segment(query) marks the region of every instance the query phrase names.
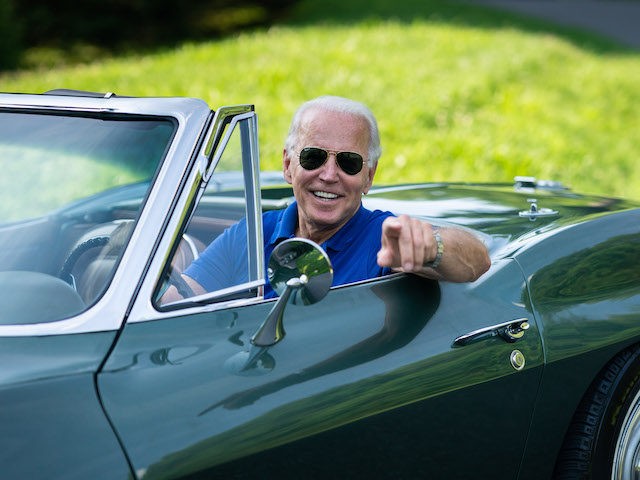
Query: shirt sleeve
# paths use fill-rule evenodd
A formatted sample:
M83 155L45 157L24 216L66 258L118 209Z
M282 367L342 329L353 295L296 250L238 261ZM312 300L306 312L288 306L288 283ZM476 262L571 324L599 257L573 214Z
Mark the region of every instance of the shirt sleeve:
M199 283L207 292L211 292L243 283L248 281L247 228L244 219L228 228L210 244L198 258L186 269L184 273Z

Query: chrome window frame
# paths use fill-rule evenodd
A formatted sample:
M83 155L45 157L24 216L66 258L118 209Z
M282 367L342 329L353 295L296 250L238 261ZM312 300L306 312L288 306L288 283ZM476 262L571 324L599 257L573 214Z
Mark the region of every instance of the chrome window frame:
M197 156L194 167L187 178L182 193L168 222L167 227L145 277L127 320L131 324L180 316L213 311L251 304L263 301L263 287L265 283L264 258L260 188L260 175L257 120L257 116L251 105L222 107L217 112L203 146ZM172 303L170 309L159 309L154 305L153 296L162 275L165 265L169 262L172 248L178 241L206 188L207 183L216 167L229 137L236 125L239 125L243 152L243 177L246 200L246 214L248 229L248 242L250 273L249 282L222 290L208 293L182 301ZM257 296L232 300L216 301L216 298L230 293L246 291L252 288L259 289Z

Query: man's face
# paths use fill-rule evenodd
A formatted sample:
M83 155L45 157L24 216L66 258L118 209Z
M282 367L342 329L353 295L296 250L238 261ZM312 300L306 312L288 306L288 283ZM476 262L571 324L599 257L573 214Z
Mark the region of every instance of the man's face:
M291 184L298 204L299 222L298 234L320 242L326 240L349 220L359 208L362 194L367 193L372 184L375 168L370 168L367 163L368 159L369 131L365 120L351 114L332 112L316 109L306 111L302 120L302 126L295 151L284 153L283 166L285 179ZM337 163L335 154L331 153L324 164L315 170L307 170L299 165L299 152L306 147L317 147L335 152L353 152L361 154L365 162L361 171L353 176L343 171Z

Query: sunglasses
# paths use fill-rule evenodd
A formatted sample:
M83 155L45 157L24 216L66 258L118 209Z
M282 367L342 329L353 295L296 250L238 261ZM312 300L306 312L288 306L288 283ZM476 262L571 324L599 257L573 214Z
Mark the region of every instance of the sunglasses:
M314 170L322 166L327 160L330 153L335 154L338 165L344 172L350 175L355 175L361 171L364 163L363 157L360 154L352 152L339 152L323 149L316 147L306 147L301 150L299 157L300 165L307 170Z

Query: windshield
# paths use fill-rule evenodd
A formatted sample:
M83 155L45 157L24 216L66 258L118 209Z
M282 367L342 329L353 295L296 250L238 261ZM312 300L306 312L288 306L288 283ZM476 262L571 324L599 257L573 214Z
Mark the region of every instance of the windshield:
M175 123L170 119L133 116L84 116L76 113L72 114L0 111L0 260L0 324L41 323L68 317L85 309L97 300L107 287L136 220L151 179L165 155L175 132Z
M0 177L0 222L19 220L42 215L73 201L119 185L127 184L148 178L152 175L164 153L173 132L173 124L165 120L149 120L115 119L21 113L0 112L0 166L2 173Z

